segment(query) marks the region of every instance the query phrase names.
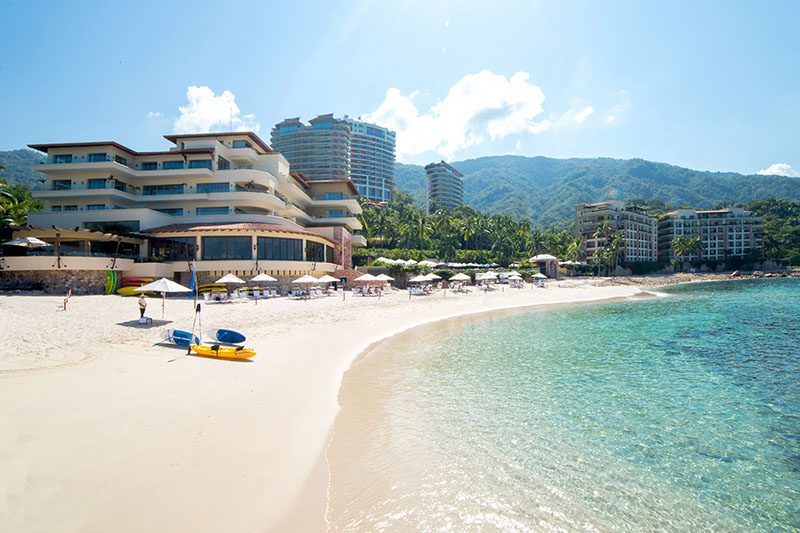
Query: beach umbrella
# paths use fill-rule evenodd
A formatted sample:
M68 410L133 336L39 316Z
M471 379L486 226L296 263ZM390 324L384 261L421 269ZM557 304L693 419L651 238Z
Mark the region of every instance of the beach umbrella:
M537 273L533 275L534 278L541 279L547 279L547 276L541 273Z
M309 284L316 283L320 280L312 276L308 275L305 275L293 281L290 283L303 284Z
M428 260L424 260L417 263L421 266L428 267L432 268L437 266L438 263Z
M278 281L277 279L267 274L263 273L257 275L249 280L252 282L274 282Z
M520 273L514 270L508 273L509 276L520 276Z
M354 281L361 282L371 282L378 281L376 277L372 275L367 273L355 279Z
M394 278L385 274L380 274L376 276L375 275L376 280L389 282L390 281L394 281Z
M529 259L530 262L553 261L557 261L557 258L555 256L548 254L539 254Z
M3 245L24 247L31 248L36 248L49 246L51 245L37 238L33 237L25 237L5 242Z
M318 279L319 282L324 283L332 283L339 282L340 280L329 275L326 274L324 275Z
M449 281L470 281L470 276L467 275L462 273L457 273L459 274L456 274L450 278L449 277Z
M188 288L166 278L161 278L161 279L134 289L135 292L161 292L162 296L162 319L164 318L165 310L165 303L166 293L178 293L191 292L191 289Z
M430 280L431 279L424 275L419 275L407 280L411 283L418 283L430 281Z
M215 281L219 284L221 283L230 284L228 283L237 284L244 284L245 281L230 273Z
M439 275L432 273L430 273L426 275L428 277L432 280L438 280L442 279L441 276L437 276Z

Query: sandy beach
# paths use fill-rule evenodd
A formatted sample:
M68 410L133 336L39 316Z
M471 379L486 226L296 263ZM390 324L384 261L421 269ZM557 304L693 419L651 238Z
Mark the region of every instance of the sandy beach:
M229 326L249 335L247 345L259 351L253 362L232 362L183 356L185 351L158 344L163 326L139 327L136 299L111 296L74 296L64 312L61 297L14 295L0 297L0 331L6 343L0 361L0 531L247 531L324 529L326 471L322 458L339 407L337 399L341 378L356 356L374 343L418 325L455 316L517 307L594 301L635 296L643 289L634 285L601 284L590 280L549 284L549 288L431 295L410 300L404 290L381 298L331 297L310 301L276 300L203 306L203 328ZM190 300L167 300L166 317L171 325L190 328L193 314ZM161 318L161 300L149 299L149 317Z

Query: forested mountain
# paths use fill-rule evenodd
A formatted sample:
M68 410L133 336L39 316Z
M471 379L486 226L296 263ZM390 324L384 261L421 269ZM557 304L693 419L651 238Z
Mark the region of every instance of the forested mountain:
M39 153L31 150L23 149L10 151L0 151L0 166L4 167L0 172L0 180L3 180L10 184L23 184L32 187L37 184L37 181L46 177L33 169L34 164L44 159Z
M479 211L529 217L533 222L542 226L568 224L573 220L575 204L610 199L658 199L670 205L711 208L722 202L742 203L773 197L800 201L800 178L700 171L639 159L623 160L607 158L577 159L555 159L543 157L494 156L450 163L464 174L466 203ZM397 187L410 195L424 207L425 183L424 170L421 166L397 164Z

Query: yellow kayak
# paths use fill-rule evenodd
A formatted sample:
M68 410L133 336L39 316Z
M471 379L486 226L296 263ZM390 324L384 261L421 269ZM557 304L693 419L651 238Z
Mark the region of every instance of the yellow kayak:
M249 359L257 354L252 349L229 346L209 345L204 345L192 344L190 347L193 352L197 355L205 357L240 360Z
M127 286L117 289L116 293L122 296L138 296L143 293L140 291L135 291L139 286ZM150 292L145 292L145 296L151 296L154 294Z

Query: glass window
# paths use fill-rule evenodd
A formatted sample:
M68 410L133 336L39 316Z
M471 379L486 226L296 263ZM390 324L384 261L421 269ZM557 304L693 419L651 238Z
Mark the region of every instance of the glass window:
M183 169L184 167L184 162L182 161L165 161L161 164L164 170L179 169Z
M228 182L217 182L213 183L197 183L197 192L200 193L229 192L230 187Z
M226 170L230 168L230 162L224 158L222 157L218 157L217 166L218 170Z
M63 210L66 211L78 211L78 206L76 205L66 205Z
M104 205L106 204L88 204L86 207L87 210L104 210L106 206Z
M128 162L126 158L116 155L114 157L114 161L122 165L128 166Z
M102 162L106 161L107 158L105 153L92 153L88 155L88 161L91 162Z
M306 257L306 261L319 262L325 262L325 248L324 244L308 240L305 245Z
M155 209L155 211L174 216L183 216L183 209L181 208L158 208L160 209Z
M145 162L141 163L141 170L148 171L157 170L158 168L158 163L156 162Z
M89 179L87 182L87 189L102 189L106 188L106 179L102 178L97 179Z
M303 261L303 254L302 239L279 238L267 237L258 237L258 259L265 260Z
M54 163L60 164L67 163L71 163L72 161L72 155L70 154L58 154L60 155L55 155L53 159Z
M229 213L229 207L203 207L201 208L196 208L196 215L223 215Z
M72 181L68 179L66 180L53 180L52 185L52 190L67 190L71 189Z
M182 194L184 191L184 184L165 184L163 185L144 185L142 188L142 195L154 195L177 194Z
M252 146L248 141L242 140L234 140L232 144L232 147L236 149L237 148L252 148Z
M212 160L193 160L189 162L189 168L203 168L212 169Z
M323 197L324 200L339 200L344 199L344 197L343 193L339 192L328 192L330 193L325 193Z
M51 211L55 212L59 212L62 211L62 206L58 205L53 205L55 206L51 206Z
M334 262L334 248L330 246L326 246L325 249L325 262L332 263Z
M245 260L252 259L251 241L251 237L202 237L202 260Z
M197 247L195 237L171 237L162 239L160 238L150 239L151 255L154 257L161 257L167 260L186 260L196 258Z

